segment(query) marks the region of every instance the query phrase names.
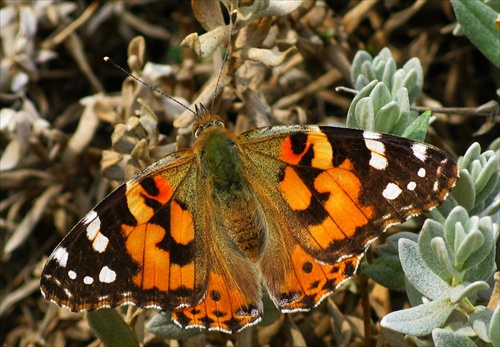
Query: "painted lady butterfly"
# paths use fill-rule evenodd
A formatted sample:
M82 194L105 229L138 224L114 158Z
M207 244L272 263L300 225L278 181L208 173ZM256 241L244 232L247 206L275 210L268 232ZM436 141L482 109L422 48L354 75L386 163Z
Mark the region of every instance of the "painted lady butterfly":
M112 193L83 218L52 253L42 273L41 287L44 298L73 311L87 311L126 304L171 311L173 319L182 327L197 326L231 333L257 323L262 315L261 291L265 288L281 312L308 311L353 275L368 245L390 226L439 206L457 180L458 170L453 160L440 150L430 145L390 135L359 130L324 126L275 126L255 129L236 136L228 132L219 118L202 108L198 113L195 147L171 154L142 171Z

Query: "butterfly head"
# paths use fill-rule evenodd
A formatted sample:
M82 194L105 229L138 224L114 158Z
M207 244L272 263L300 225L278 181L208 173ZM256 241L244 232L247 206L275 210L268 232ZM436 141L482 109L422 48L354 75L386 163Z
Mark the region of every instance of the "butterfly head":
M205 131L210 128L223 128L225 127L224 123L220 117L215 115L210 111L202 104L195 106L196 120L193 125L193 133L196 139Z

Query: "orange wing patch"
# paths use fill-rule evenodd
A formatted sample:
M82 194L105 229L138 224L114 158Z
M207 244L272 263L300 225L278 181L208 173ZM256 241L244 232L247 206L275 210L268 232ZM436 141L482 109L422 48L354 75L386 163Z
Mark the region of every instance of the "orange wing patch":
M324 297L331 293L345 281L352 277L355 272L362 254L358 254L341 260L334 264L322 264L315 259L298 245L294 245L290 260L293 265L293 271L287 271L283 282L279 287L279 294L274 296L280 299L277 303L279 308L284 312L290 312L308 310L318 305Z
M143 224L136 227L122 226L124 232L127 238L126 245L127 253L140 265L140 270L132 279L135 285L144 289L156 289L164 291L169 291L169 285L170 261L169 252L158 248L156 245L165 237L165 231L162 227L152 224Z
M147 223L133 227L124 225L121 228L126 236L126 247L129 254L140 266L140 270L132 279L135 285L144 289L155 289L166 292L178 290L182 288L190 290L194 290L195 280L194 267L194 260L184 265L177 264L170 262L170 251L169 251L158 246L165 238L167 232L162 226L152 223ZM192 221L192 217L188 212L181 209L178 203L174 201L170 206L171 213L170 220L171 220L170 235L178 244L186 246L194 240L194 229ZM181 230L176 229L180 224L183 226Z
M257 265L270 295L279 309L283 312L305 311L317 306L325 296L331 293L345 281L353 276L363 253L358 253L342 257L335 262L328 264L317 259L308 251L301 246L302 240L287 236L292 232L279 222L272 231L276 235L271 235L268 246L268 250L264 252L263 257ZM276 236L281 234L281 238Z
M284 171L284 177L278 184L278 188L281 192L283 197L292 210L299 211L306 210L311 204L312 193L292 167L286 167Z
M278 185L279 190L283 198L294 212L301 212L306 213L305 220L306 227L300 231L300 239L308 246L308 250L315 253L324 252L333 243L339 240L345 240L351 237L362 227L366 226L374 214L374 208L370 206L365 206L361 203L360 198L362 192L360 179L352 172L341 167L322 171L312 178L300 177L295 168L290 166L285 168L282 180ZM312 204L311 200L314 195L316 204ZM322 196L322 200L318 200L318 196ZM308 188L307 183L313 186Z
M126 239L126 248L128 253L139 266L140 270L132 278L135 285L144 289L154 289L166 292L178 288L172 287L171 278L178 283L178 279L172 276L171 269L176 267L170 263L170 252L166 249L159 248L158 244L165 238L167 232L175 231L177 216L173 218L173 213L177 212L179 204L172 202L169 207L171 212L171 224L167 230L159 224L150 223L159 206L163 206L172 198L173 188L168 181L159 176L155 176L127 186L127 201L130 212L137 221L137 225L133 226L123 224L122 229ZM191 220L191 229L186 230L193 240L194 232ZM194 278L191 278L188 288L192 290ZM188 280L188 275L183 277Z
M152 176L144 179L140 182L131 181L127 183L126 196L128 207L131 213L136 219L138 224L147 223L157 211L150 205L145 204L145 200L147 199L155 201L161 205L165 205L170 199L173 193L173 188L171 183L159 176Z
M325 133L319 132L315 133L314 136L310 136L306 132L297 134L293 137L289 136L285 138L281 146L281 153L280 157L283 161L294 165L298 165L302 161L305 156L313 156L311 164L314 168L323 169L330 168L333 155L332 147Z
M223 276L215 272L210 272L206 296L198 305L179 309L172 311L172 317L177 323L183 327L200 327L232 333L239 331L244 327L258 323L261 318L262 310L260 302L253 302L246 294L234 287L228 285L229 281Z
M193 221L193 215L188 211L182 208L179 203L173 201L170 207L171 213L170 219L171 221L171 227L170 232L171 236L177 243L182 245L186 245L194 241L195 233Z
M323 231L322 236L325 230L329 230L330 239L324 236L320 237L322 243L330 243L335 240L345 239L351 237L355 233L357 228L367 225L369 220L374 216L374 208L370 206L365 206L360 202L361 188L361 183L359 178L352 172L340 168L325 171L318 175L314 181L314 187L318 193L328 193L329 199L322 205L331 218L326 218L324 222L319 225L311 226L309 230L313 236L319 231Z
M150 306L165 309L197 304L201 300L206 282L203 279L207 269L195 271L196 267L195 260L200 264L205 264L204 257L194 255L195 229L193 215L184 204L177 200L173 199L174 186L165 176L154 175L138 180L132 180L126 187L126 199L129 212L135 219L134 225L122 224L121 229L125 239L125 246L128 254L137 265L137 270L131 278L133 284L142 290L160 294L169 299L162 301L158 299L150 302Z

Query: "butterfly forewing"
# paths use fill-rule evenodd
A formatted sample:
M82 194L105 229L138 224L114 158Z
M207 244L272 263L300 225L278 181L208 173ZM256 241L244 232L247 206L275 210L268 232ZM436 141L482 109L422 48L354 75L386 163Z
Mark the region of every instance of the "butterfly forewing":
M41 287L43 295L50 300L73 311L88 311L103 307L113 307L125 304L134 304L141 307L150 307L164 310L196 304L202 300L205 293L208 277L206 256L207 252L202 230L196 230L192 215L189 211L196 200L196 191L191 189L194 166L193 152L189 150L171 155L154 164L117 189L85 216L58 246L49 258L41 276Z

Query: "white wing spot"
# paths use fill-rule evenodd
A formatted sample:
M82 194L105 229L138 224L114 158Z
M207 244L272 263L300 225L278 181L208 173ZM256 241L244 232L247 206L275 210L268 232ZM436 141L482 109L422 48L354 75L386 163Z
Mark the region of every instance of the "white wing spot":
M372 167L378 170L385 170L388 164L387 159L383 156L377 153L372 152L371 157L369 163Z
M381 138L383 136L379 133L377 133L368 131L364 131L363 134L364 139L370 139L377 140Z
M84 284L90 285L91 284L95 281L94 280L92 277L88 276L86 276L83 280Z
M435 181L433 186L433 190L437 192L439 189L439 182L437 181Z
M73 297L72 293L66 288L64 288L64 291L68 298L69 298Z
M75 271L71 270L69 271L68 272L68 277L73 280L76 279L77 275L77 273Z
M88 224L86 230L86 235L88 240L92 242L93 249L98 252L101 253L105 251L110 240L100 232L101 222L100 224L100 219L96 212L92 210L87 216L84 220L84 224ZM90 223L91 217L93 219Z
M82 223L84 224L88 224L94 220L98 215L96 211L92 210L83 218Z
M444 167L447 166L447 165L449 161L448 159L444 159L441 161L441 165Z
M424 177L426 176L426 170L424 168L420 168L417 173L418 176L423 178Z
M115 281L116 277L116 272L110 269L109 267L105 266L101 269L101 270L99 274L99 281L103 283L111 283Z
M104 252L106 249L109 242L109 239L105 236L100 233L98 233L92 244L94 250L100 253Z
M94 240L94 239L99 232L100 228L100 219L96 214L95 218L88 224L86 229L87 237L90 241Z
M367 148L371 151L371 156L369 164L374 168L378 170L384 170L388 166L388 162L385 156L385 147L382 142L371 139L365 139L365 144Z
M413 181L409 182L407 185L407 189L411 191L413 191L416 187L417 186L415 182Z
M423 162L427 159L427 146L421 143L416 143L412 145L412 150L415 157L416 157Z
M389 183L386 187L382 193L383 197L389 200L393 200L397 198L401 193L402 191L397 185L393 183Z
M54 254L54 258L61 267L66 267L69 255L67 251L64 247L59 247Z

